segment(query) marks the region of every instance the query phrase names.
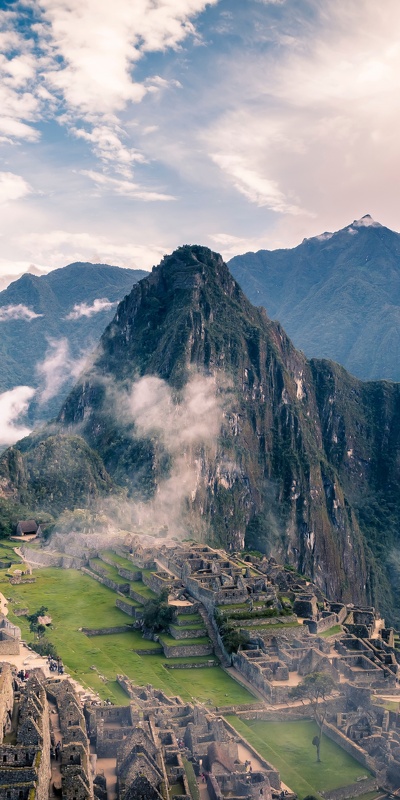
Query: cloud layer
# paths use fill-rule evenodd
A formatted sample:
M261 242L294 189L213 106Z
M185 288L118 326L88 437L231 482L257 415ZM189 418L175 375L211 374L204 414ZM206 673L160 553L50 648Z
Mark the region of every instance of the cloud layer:
M32 309L29 309L26 305L22 304L18 304L14 305L11 305L0 307L0 322L4 322L12 320L21 320L30 321L44 315L35 313Z
M37 393L37 399L40 405L44 405L50 400L57 395L61 388L72 378L77 378L86 363L87 357L87 353L78 359L72 357L70 351L68 340L65 338L59 340L49 339L49 346L44 360L35 366L38 377L42 380L42 386Z
M93 301L92 306L85 303L75 304L72 310L65 318L67 320L75 320L84 317L90 317L105 310L108 310L117 304L116 302L112 302L105 298L100 298Z
M31 429L19 423L20 418L27 412L30 403L36 391L31 387L25 386L18 386L13 389L0 394L0 445L5 446L11 446L17 441L30 433Z
M231 3L221 0L117 0L111 5L103 0L33 0L28 3L17 2L0 11L0 140L1 156L0 189L2 249L0 271L16 274L23 263L55 268L73 260L98 260L149 269L165 253L186 241L220 246L226 256L258 247L293 246L304 238L342 227L367 213L395 230L400 226L397 189L400 166L396 134L400 121L398 93L400 7L396 0L377 5L375 0L333 0L328 4L310 0L247 0Z

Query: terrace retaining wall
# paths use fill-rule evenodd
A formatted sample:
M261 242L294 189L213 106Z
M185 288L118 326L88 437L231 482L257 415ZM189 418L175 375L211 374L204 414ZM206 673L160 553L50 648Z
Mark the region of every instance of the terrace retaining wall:
M132 569L125 567L121 566L109 556L103 553L99 553L98 557L108 565L117 569L119 575L127 580L132 581L136 581L141 579L141 571L134 568L134 565L132 565Z
M122 633L129 632L133 630L133 625L130 625L126 625L94 629L82 627L82 631L86 636L90 637L102 635L109 635Z
M125 602L123 598L116 598L116 607L133 617L137 619L143 615L143 610L129 604L129 603ZM136 613L139 612L139 614Z
M207 632L205 628L201 627L194 629L186 629L178 626L172 623L169 627L170 632L174 639L179 640L195 638L202 638L206 636ZM201 624L199 622L199 627Z
M209 655L213 654L213 648L211 644L193 645L169 645L161 642L166 658L187 657Z
M129 584L119 584L101 574L100 575L90 569L83 567L82 566L81 571L86 574L93 578L108 588L115 592L122 592L127 593L129 588Z
M371 778L357 781L357 782L341 788L326 792L324 792L324 796L325 800L350 800L378 789L378 783L377 778L373 777Z
M374 767L374 762L362 748L348 738L339 730L328 722L325 722L323 730L324 734L337 744L356 760L366 769L375 774Z

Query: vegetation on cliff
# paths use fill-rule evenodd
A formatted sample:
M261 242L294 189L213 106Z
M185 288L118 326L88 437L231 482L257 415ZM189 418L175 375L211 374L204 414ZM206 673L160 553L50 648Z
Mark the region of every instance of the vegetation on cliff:
M201 246L184 246L168 257L119 304L115 318L104 332L92 365L81 377L61 409L56 425L20 442L0 458L0 482L3 496L58 515L65 508L84 507L119 486L131 500L158 497L167 477L172 475L177 458L154 431L143 433L125 412L132 384L144 375L158 376L172 388L174 403L181 402L186 382L194 372L213 376L223 412L221 429L213 448L189 445L179 454L196 479L186 494L182 510L188 536L206 530L211 541L235 550L247 545L275 555L316 581L328 596L353 602L374 603L394 620L400 514L399 472L400 386L386 382L361 383L331 361L308 360L292 344L279 323L270 322L263 309L252 307L218 255ZM170 512L182 484L177 481L166 515Z

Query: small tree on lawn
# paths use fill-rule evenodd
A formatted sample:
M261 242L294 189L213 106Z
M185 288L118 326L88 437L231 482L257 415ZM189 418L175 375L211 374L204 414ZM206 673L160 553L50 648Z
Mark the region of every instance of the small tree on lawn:
M335 684L333 679L328 673L320 672L315 672L308 675L296 686L291 689L290 696L294 699L308 700L313 712L313 715L319 729L319 734L313 738L312 743L316 748L317 754L317 762L321 762L320 753L321 741L323 726L325 722L327 711L327 697L331 694Z
M175 609L171 606L168 605L168 593L165 589L159 597L145 602L144 609L143 619L145 627L154 632L163 631L168 630L169 626L175 619Z

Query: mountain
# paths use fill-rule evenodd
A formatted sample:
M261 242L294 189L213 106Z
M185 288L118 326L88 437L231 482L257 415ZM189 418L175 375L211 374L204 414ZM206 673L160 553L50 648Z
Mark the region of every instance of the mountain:
M308 357L326 357L343 365L352 373L363 379L381 379L400 380L400 235L379 224L368 215L335 233L326 233L306 240L293 249L269 251L263 250L234 257L227 265L252 302L265 307L270 317L279 320L296 346L302 349Z
M14 282L20 278L25 274L32 274L38 276L45 274L47 274L47 271L42 269L37 268L34 264L29 266L28 270L22 271L18 274L5 274L0 277L0 292L8 287L10 283Z
M3 454L0 460L0 494L6 507L20 503L56 515L69 508L95 503L111 492L122 503L133 503L132 519L138 504L164 512L173 535L177 509L184 492L182 526L187 535L202 536L229 549L250 546L272 554L314 579L329 596L355 602L375 604L393 619L398 621L400 500L400 385L383 381L364 383L349 375L342 367L326 360L307 360L303 353L296 350L280 324L269 320L264 309L252 306L218 254L199 246L183 246L166 258L123 299L104 333L89 369L82 375L61 408L57 423L31 435ZM196 440L188 434L187 422L180 414L164 439L157 431L172 409L165 387L171 392L173 417L185 403L191 411L196 400L212 428L212 409L207 396L186 396L194 374L213 378L216 383L216 395L223 409L221 430L214 443ZM140 398L132 398L132 387L143 386L142 376L152 376ZM195 475L195 484L185 485L186 473ZM134 420L127 411L134 406L140 413ZM155 387L159 395L156 407L150 395Z
M57 412L67 390L74 384L74 363L95 346L106 325L113 317L117 302L131 290L133 284L148 273L141 270L131 270L103 264L82 263L78 262L40 276L26 273L0 293L0 392L21 385L27 385L42 391L47 379L47 392L31 410L32 417L49 418ZM50 364L47 370L37 372L37 367L49 353L58 356L58 364ZM68 346L60 346L61 340L66 340Z

